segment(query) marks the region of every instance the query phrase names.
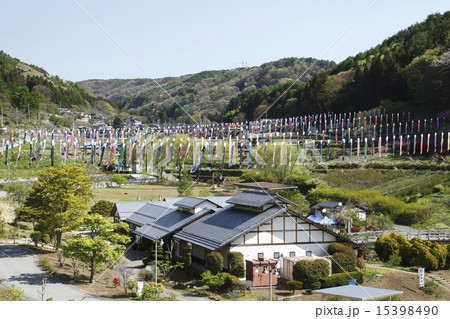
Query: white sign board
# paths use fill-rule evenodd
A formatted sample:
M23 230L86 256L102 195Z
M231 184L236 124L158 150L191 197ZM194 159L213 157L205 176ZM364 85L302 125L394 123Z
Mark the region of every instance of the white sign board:
M425 285L425 270L424 268L420 268L418 269L419 281L419 287L424 287Z

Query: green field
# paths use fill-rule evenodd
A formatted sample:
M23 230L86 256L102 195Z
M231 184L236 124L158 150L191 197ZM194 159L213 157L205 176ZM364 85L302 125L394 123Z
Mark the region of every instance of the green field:
M125 185L121 187L95 189L93 193L94 196L91 204L99 200L106 200L114 202L129 201L136 201L138 197L142 201L155 201L159 200L159 195L163 199L167 197L178 197L177 184L175 183L156 183L158 184L136 185ZM210 186L198 184L194 184L192 187L193 192L193 196L199 196L201 190L205 191L207 189L209 192L209 196L230 196L236 193L227 191L222 188L212 190Z

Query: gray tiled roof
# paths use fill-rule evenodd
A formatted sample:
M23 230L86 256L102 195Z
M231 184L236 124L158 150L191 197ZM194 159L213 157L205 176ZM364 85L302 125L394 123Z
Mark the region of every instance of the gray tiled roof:
M225 202L231 198L231 196L211 196L209 197L190 197L193 198L198 198L204 200L208 200L213 203L220 207L224 207L229 205ZM186 197L169 197L164 199L164 201L157 201L149 202L158 205L171 207L175 208L178 207L174 204L176 203L185 198Z
M259 213L243 210L238 208L234 205L230 205L210 215L205 216L198 221L186 227L175 235L174 237L193 243L211 250L215 250L229 243L236 238L268 220L287 210L287 209L278 205L274 205L263 212Z
M116 202L115 204L117 211L119 215L119 219L122 221L126 219L132 214L138 210L143 206L145 205L145 202L141 202L137 201L139 202Z
M211 210L206 208L201 211L195 214L193 214L177 210L171 210L155 221L147 224L137 229L134 233L151 240L156 240L164 237L171 234L189 224L209 213L214 212Z
M271 202L280 195L273 193L259 192L251 191L244 191L239 193L228 200L227 203L234 204L250 206L255 207L260 207L267 203Z
M310 208L313 209L330 208L336 208L340 206L344 206L341 202L335 201L326 201L315 205ZM342 205L339 205L340 204Z
M139 226L141 226L150 223L171 211L172 209L168 207L165 207L149 203L145 203L142 207L128 217L125 221Z
M262 207L262 206L272 202L274 203L276 202L296 206L298 205L290 201L276 193L271 193L260 191L244 191L239 193L228 200L227 199L227 203L234 204L249 206L254 207Z
M205 201L207 200L201 198L189 196L187 196L178 201L173 204L174 206L186 208L190 209L194 208Z

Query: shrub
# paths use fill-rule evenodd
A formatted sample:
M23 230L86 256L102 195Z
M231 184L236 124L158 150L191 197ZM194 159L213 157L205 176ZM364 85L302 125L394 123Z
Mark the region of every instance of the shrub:
M314 290L320 289L321 287L321 283L320 281L316 281L316 282L311 283L310 288Z
M304 288L303 287L303 282L299 281L288 281L287 280L286 285L289 290L292 290L292 294L294 294L296 289L297 290Z
M317 259L313 261L309 260L301 260L297 261L294 265L293 272L293 277L295 281L302 281L307 288L310 284L329 274L330 270L329 263L322 259Z
M418 253L416 258L417 266L425 268L425 271L429 272L429 271L438 269L438 260L431 254L429 250L425 250L424 252Z
M50 235L46 233L45 235L44 233L41 239L42 243L46 244L50 243Z
M361 272L357 271L354 272L334 274L330 276L326 277L320 279L321 287L322 288L327 288L345 285L348 285L349 280L356 280L358 284L362 284L363 282L363 276Z
M358 267L361 271L362 270L366 268L366 262L364 258L360 257L358 257L356 263L357 269Z
M380 258L381 260L385 261L389 260L390 255L398 255L399 253L399 245L394 239L387 235L382 235L384 236L379 237L375 243L375 251Z
M140 296L138 296L140 300L154 300L158 298L159 294L163 293L165 288L164 287L161 283L156 284L155 282L151 282L149 283L144 283L144 285L142 289L142 292Z
M354 271L356 266L356 260L357 258L355 252L352 248L342 244L338 243L331 243L328 247L328 252L332 257L332 272L337 273Z
M223 272L224 276L225 276L225 280L224 284L220 287L220 289L225 290L230 289L232 288L234 283L240 280L235 276L229 273L225 272Z
M211 271L212 274L216 274L220 272L223 268L223 257L219 252L213 251L207 254L207 263L206 268Z
M352 252L346 251L344 252L337 252L332 255L332 273L350 272L355 270L357 259L356 254Z
M131 279L129 280L128 280L126 284L128 289L135 292L136 290L137 292L138 284L136 280Z
M354 251L351 247L338 243L334 242L330 244L329 243L328 250L329 255L332 255L337 252L349 252L354 253Z
M366 260L368 260L370 257L370 251L368 247L359 247L357 251L357 256L358 258L362 258Z
M51 263L48 259L49 258L43 258L42 261L42 265L44 269L48 272L52 273L54 269L52 264Z
M239 278L241 278L245 276L245 272L244 257L242 253L238 252L229 252L227 255L227 259L228 261L230 274L231 274Z
M215 292L216 292L222 287L223 287L228 279L228 276L225 274L227 273L219 272L216 274L212 274L211 271L207 270L201 274L202 282L209 287L209 289Z
M121 285L120 279L116 277L113 279L113 285L116 287Z
M41 241L42 237L42 233L39 231L33 231L30 235L31 240L32 240L37 248L38 245Z
M445 268L446 262L447 252L444 246L440 245L441 244L434 242L435 243L428 242L430 243L429 246L431 254L436 258L438 263L438 268L436 269L441 269Z

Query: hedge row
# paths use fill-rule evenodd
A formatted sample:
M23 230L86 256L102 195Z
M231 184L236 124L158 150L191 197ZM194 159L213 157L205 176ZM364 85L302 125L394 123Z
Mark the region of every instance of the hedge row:
M355 272L343 273L339 273L326 277L324 277L319 280L321 284L321 288L327 288L339 286L348 285L350 279L351 280L356 280L357 284L362 284L363 282L363 275L362 273L358 271L353 271Z
M387 261L398 256L401 258L400 264L407 267L412 266L423 267L427 271L442 269L449 267L450 252L449 247L432 242L415 238L409 241L405 236L396 234L380 236L375 243L375 251L382 261Z
M320 259L314 260L301 260L297 261L294 265L293 272L293 277L295 281L303 282L305 287L309 287L311 283L315 282L321 278L327 276L330 272L330 268L329 264L326 260Z

